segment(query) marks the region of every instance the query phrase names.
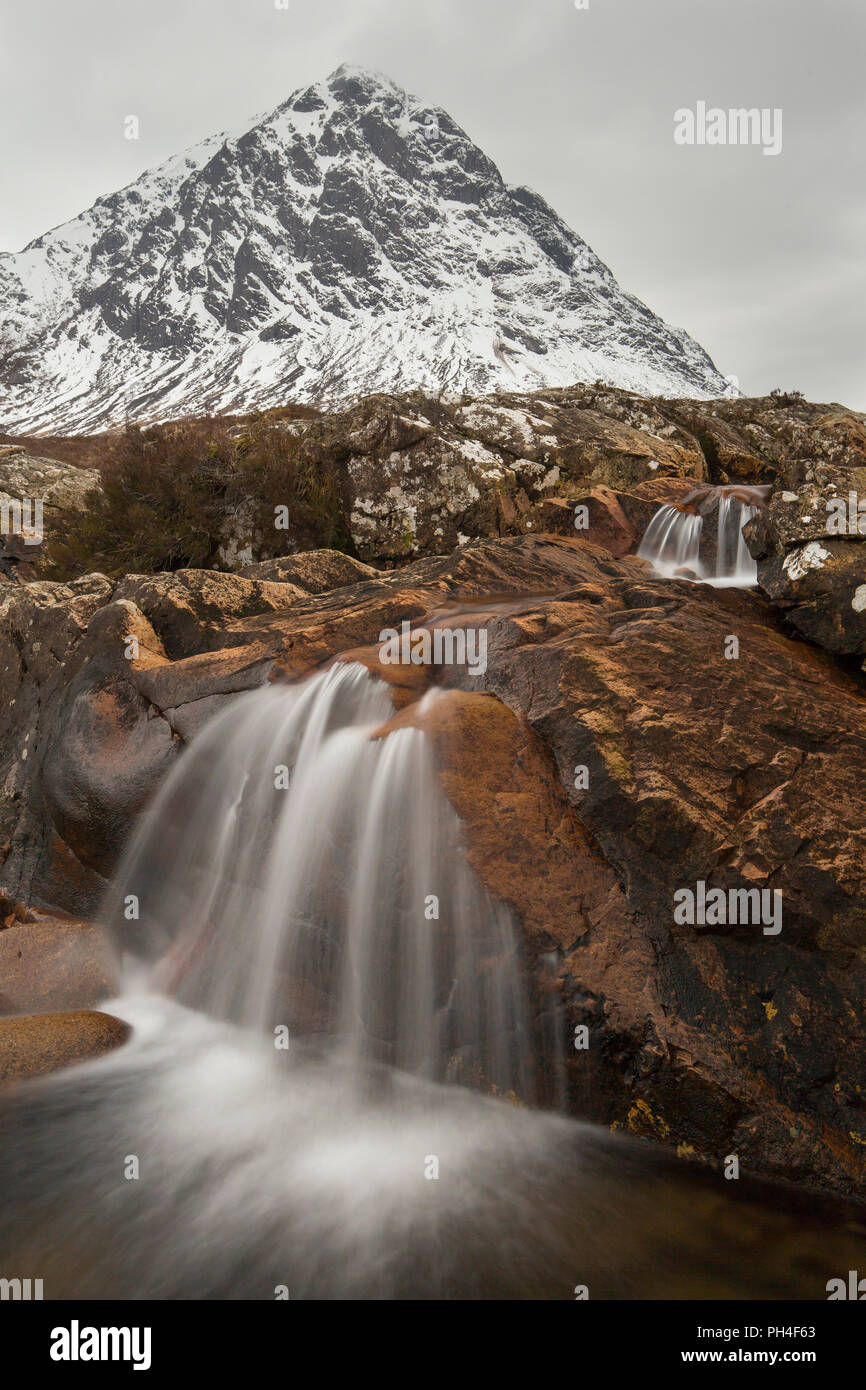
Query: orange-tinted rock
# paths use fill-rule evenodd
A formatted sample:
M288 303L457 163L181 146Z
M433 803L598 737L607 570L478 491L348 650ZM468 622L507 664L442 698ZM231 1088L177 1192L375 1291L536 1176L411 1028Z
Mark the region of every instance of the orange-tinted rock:
M39 1014L0 1019L0 1082L7 1082L40 1076L100 1055L121 1045L128 1037L131 1031L128 1025L110 1015L95 1011L78 1010L67 1012Z
M261 562L247 566L240 572L243 578L288 584L299 591L308 594L318 594L378 577L378 571L342 552L325 549L302 552Z
M608 488L598 485L584 491L576 491L567 498L554 498L544 503L540 509L539 526L543 531L570 536L576 535L608 550L612 554L619 557L635 549L640 539L622 507L619 494Z
M268 679L292 679L348 652L375 669L380 631L409 623L476 623L487 628L489 665L481 678L453 668L390 668L399 719L424 720L435 743L444 785L463 819L473 861L493 892L512 902L524 924L529 954L554 970L566 1011L566 1047L577 1025L589 1029L589 1049L569 1049L571 1103L574 1111L693 1150L717 1163L735 1151L743 1165L852 1192L864 1178L866 1066L856 1042L866 1007L866 803L862 782L866 700L854 675L788 634L762 596L658 579L645 562L578 538L546 535L473 542L453 553L317 596L292 596L283 608L229 614L200 628L201 651L170 661L158 631L131 601L122 607L96 579L45 606L46 585L17 600L14 638L5 646L2 765L11 800L4 806L5 882L19 899L46 900L58 882L55 839L94 873L108 872L137 808L158 783L192 731L223 704ZM770 937L753 925L676 924L673 894L702 880L720 888L752 886L782 891L783 931ZM143 637L139 660L125 660L118 645L129 622ZM449 689L421 715L412 698L432 682ZM30 629L41 647L22 665L20 640ZM725 656L732 636L740 644L735 659Z
M571 1058L577 1110L715 1158L734 1151L751 1166L854 1191L866 1175L860 1096L866 1089L866 1067L853 1039L866 1004L866 896L866 807L861 774L866 735L866 703L856 683L818 653L783 636L759 596L649 579L637 559L601 561L585 553L596 581L499 624L489 635L487 689L524 718L555 760L562 795L624 893L623 909L594 923L575 912L572 947L564 949L560 965L570 1022L588 1026L591 1046ZM456 774L453 755L444 753L443 779L454 793L472 842L495 847L476 861L491 889L516 902L529 925L548 876L558 881L559 817L547 817L540 835L530 814L523 846L510 834L507 816L497 855L498 806L541 782L521 775L521 757L496 753L498 717L490 716L491 729L463 742ZM702 881L713 887L766 886L783 894L783 930L764 936L761 925L691 926L674 922L674 893ZM460 790L476 782L486 790L467 805ZM724 657L729 635L739 639L738 659ZM523 874L529 903L514 897ZM575 880L585 880L585 868L575 856Z

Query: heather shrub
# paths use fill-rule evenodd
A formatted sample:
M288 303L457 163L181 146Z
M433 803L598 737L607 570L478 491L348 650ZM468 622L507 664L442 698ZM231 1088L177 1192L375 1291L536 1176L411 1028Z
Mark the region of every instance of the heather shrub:
M89 494L86 508L55 526L47 544L48 573L63 579L95 569L110 574L224 566L219 552L240 518L246 531L255 537L256 558L268 558L301 549L324 547L351 550L343 497L343 467L327 456L327 452L264 417L238 427L222 420L195 419L144 428L132 426L102 443L93 464L101 471L102 491ZM275 508L288 509L288 530L275 527Z

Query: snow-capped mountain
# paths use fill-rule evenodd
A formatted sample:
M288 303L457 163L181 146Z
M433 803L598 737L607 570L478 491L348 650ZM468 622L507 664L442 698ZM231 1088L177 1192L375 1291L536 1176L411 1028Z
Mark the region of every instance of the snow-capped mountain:
M381 75L345 65L323 82L299 92L240 136L216 136L175 158L14 254L0 255L0 428L12 432L82 432L133 419L158 419L199 411L235 411L293 401L332 402L373 391L424 388L452 393L535 388L599 379L643 393L706 397L730 392L701 346L623 291L589 247L530 188L506 186L497 168L443 110L422 104Z

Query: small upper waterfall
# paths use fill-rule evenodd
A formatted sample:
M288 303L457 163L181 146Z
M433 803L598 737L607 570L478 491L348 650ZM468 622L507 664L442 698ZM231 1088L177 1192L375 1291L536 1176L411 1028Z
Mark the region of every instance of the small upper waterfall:
M703 522L703 517L682 512L672 505L665 505L659 509L647 528L638 550L638 555L651 561L658 571L666 575L672 575L685 568L698 575L701 571L700 545Z
M742 530L766 499L769 488L735 485L728 487L703 487L692 490L678 502L661 506L647 528L637 554L650 561L658 573L666 577L681 577L709 583L716 586L751 587L757 582L757 566L746 545ZM714 537L704 525L706 517L715 510L717 519Z
M734 497L721 496L718 505L718 524L716 550L715 580L720 583L727 582L736 587L750 587L757 583L757 564L748 549L743 534L743 528L758 509Z
M535 1061L524 978L510 910L493 901L465 859L458 819L437 783L428 740L420 730L404 727L379 738L376 731L394 714L387 686L357 664L338 664L298 685L274 685L240 697L206 726L177 763L136 832L105 900L103 918L133 962L129 979L146 972L145 982L212 1016L264 1030L284 1025L292 1034L336 1036L349 1056L375 1056L427 1078L465 1080L528 1100L535 1098Z

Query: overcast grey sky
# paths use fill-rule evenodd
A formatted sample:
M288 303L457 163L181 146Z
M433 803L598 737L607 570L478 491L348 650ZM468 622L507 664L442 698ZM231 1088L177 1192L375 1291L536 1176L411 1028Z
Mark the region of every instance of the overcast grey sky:
M571 0L289 0L287 11L265 0L0 0L0 250L14 250L190 143L276 106L297 88L323 77L344 61L378 68L413 93L448 110L513 183L535 187L606 262L623 285L671 323L686 328L749 395L780 386L866 410L866 0L591 0L584 11ZM673 142L673 112L701 100L718 107L781 107L784 147L776 159L753 147L682 147ZM141 139L124 139L124 116L140 117Z

